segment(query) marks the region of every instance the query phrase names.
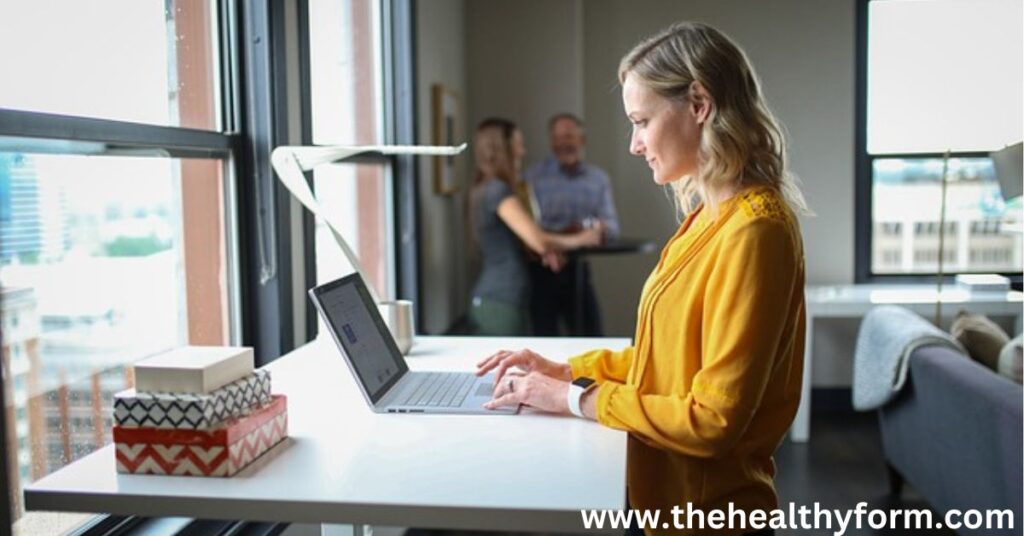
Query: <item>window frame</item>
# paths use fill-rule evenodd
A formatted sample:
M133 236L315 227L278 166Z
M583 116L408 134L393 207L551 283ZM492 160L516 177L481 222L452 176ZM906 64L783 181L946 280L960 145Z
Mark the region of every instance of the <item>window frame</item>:
M895 158L944 158L946 153L897 153L869 154L867 150L867 107L868 77L869 3L886 0L857 0L855 20L855 105L854 109L855 121L854 146L855 174L855 241L854 245L855 273L855 283L913 283L936 282L938 272L903 274L875 274L872 269L873 217L873 164L876 159ZM949 158L988 158L991 153L975 151L950 152ZM1022 284L1022 272L1004 272L999 274L1009 278L1016 289ZM952 282L956 275L963 272L946 271L943 275L944 282Z

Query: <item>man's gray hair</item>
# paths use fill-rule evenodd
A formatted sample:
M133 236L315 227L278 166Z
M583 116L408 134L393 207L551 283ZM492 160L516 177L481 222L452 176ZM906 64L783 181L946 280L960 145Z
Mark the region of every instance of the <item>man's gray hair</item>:
M552 131L556 123L562 120L569 120L573 122L578 129L582 132L584 131L584 122L577 115L567 112L563 112L553 115L548 122L548 129L550 133Z

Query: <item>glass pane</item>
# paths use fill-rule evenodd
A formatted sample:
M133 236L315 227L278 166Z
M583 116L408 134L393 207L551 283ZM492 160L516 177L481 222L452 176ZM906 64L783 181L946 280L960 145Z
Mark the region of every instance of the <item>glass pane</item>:
M51 534L66 521L76 523L83 518L24 512L21 488L111 441L112 394L132 386L131 362L183 344L229 344L222 170L221 161L0 153L0 292L7 420L15 532L28 533L42 526Z
M25 1L0 2L0 72L4 73L4 81L0 86L0 107L5 108L164 125L216 130L220 128L220 92L217 32L216 2L212 0L109 0L102 2L80 2L69 0Z
M943 161L941 158L902 159L881 158L873 161L873 180L872 269L875 274L934 273L938 270ZM948 166L945 221L942 247L944 272L1020 273L1022 263L1020 224L1022 213L1019 199L1008 205L1002 199L991 160L987 158L950 158Z
M376 2L371 0L309 0L309 25L313 143L318 144L375 144L382 140L381 132L382 102L380 77L382 72L379 47L379 19Z
M368 280L382 299L393 298L392 240L389 225L391 214L389 210L391 194L388 185L390 166L366 164L334 164L318 168L314 173L314 190L323 207L341 227L341 232L349 246L357 255ZM316 230L316 268L318 284L330 281L353 271L325 223L318 218Z
M1021 0L959 0L903 1L870 1L869 7L867 147L870 154L926 152L991 151L1021 140L1024 85L1024 40L1021 23L1023 13Z

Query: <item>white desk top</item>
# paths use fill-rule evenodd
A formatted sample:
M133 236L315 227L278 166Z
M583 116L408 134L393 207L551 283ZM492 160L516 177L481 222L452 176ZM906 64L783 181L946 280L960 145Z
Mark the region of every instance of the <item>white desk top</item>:
M805 294L808 312L818 316L862 315L873 307L883 305L901 305L922 314L933 311L937 299L941 295L941 302L948 306L942 309L947 316L955 315L961 308L968 309L975 308L987 314L1020 315L1024 306L1024 293L1017 291L969 291L954 285L944 285L940 295L933 284L911 284L903 285L881 284L864 284L859 285L817 286L807 287Z
M27 509L267 521L343 523L452 528L582 532L580 509L620 509L625 503L626 434L580 419L523 412L516 416L460 416L373 414L365 403L332 340L321 338L270 364L274 391L288 395L290 437L232 479L116 474L112 446L107 446L25 488ZM476 361L499 348L529 347L557 361L595 347L623 348L628 339L418 337L408 361L412 370L469 370Z

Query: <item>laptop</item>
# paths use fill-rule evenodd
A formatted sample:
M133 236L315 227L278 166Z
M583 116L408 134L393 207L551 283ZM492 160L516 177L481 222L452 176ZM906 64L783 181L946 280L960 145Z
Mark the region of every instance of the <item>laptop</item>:
M494 374L478 377L472 372L411 372L359 274L356 273L311 289L309 295L339 348L367 402L375 412L382 413L505 414L515 414L518 407L508 407L490 410L481 406L492 398Z

